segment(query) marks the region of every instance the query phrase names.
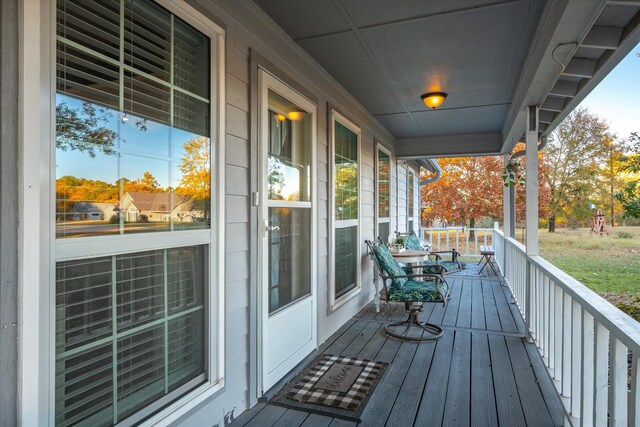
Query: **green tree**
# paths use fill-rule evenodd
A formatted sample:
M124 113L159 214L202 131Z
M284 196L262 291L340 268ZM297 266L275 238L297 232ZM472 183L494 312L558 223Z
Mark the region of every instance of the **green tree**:
M640 136L636 131L630 135L629 142L632 144L630 153L622 157L622 165L621 170L633 176L627 183L621 191L616 194L616 199L622 203L625 217L640 218L640 178L637 177L640 175Z
M83 102L80 108L72 108L64 101L56 105L56 147L62 151L75 150L88 153L93 159L98 151L108 155L116 154L114 146L117 136L115 131L106 126L113 116L105 109L99 108L88 102Z
M546 177L551 193L549 224L549 232L554 232L556 217L565 215L572 222L588 218L590 214L589 206L591 197L597 185L597 177L599 173L599 167L606 162L608 151L603 149L607 142L613 138L606 121L591 113L586 108L578 108L567 117L549 137L548 145L545 149L546 159L549 169Z

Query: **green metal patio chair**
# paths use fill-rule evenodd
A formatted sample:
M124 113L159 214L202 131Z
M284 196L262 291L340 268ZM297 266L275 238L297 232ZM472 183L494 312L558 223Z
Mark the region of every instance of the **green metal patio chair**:
M407 318L398 322L389 323L385 328L385 332L391 336L403 340L419 342L433 340L442 336L443 330L439 325L418 321L418 315L422 311L424 303L441 303L445 306L449 292L449 287L442 277L443 267L434 265L434 273L407 274L403 266L394 259L387 246L379 237L374 241L365 241L374 257L379 274L383 282L383 288L380 293L380 299L389 302L397 302L404 303L407 314ZM420 327L421 335L410 335L412 326ZM404 331L400 334L393 331L396 327L406 325ZM412 268L424 269L424 265L417 265Z

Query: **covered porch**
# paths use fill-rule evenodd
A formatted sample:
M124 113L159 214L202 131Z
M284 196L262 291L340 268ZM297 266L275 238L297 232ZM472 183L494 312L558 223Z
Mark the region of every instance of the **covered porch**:
M640 425L640 330L638 323L538 255L538 152L548 135L640 41L640 0L492 0L422 1L112 0L2 1L0 39L2 43L1 200L15 215L3 216L0 303L0 412L8 425L99 425L167 425L344 426L357 423L272 405L268 400L317 354L328 353L387 362L389 366L364 411L360 425L529 425ZM446 305L426 304L420 320L442 325L445 335L428 343L401 342L384 334L384 325L404 316L403 304L375 309L374 267L364 241L420 230L420 187L440 177L439 157L502 156L506 165L517 142L526 143L526 246L515 241L515 192L501 187L504 210L502 226L489 229L499 275L468 262L467 270L448 276L452 296ZM94 159L82 143L74 150L84 161L73 177L100 183L104 169L117 204L125 183L145 174L151 157L163 191L172 194L188 142L171 149L174 132L187 130L207 141L200 172L209 201L187 228L170 214L165 228L154 234L127 227L128 218L104 224L109 233L76 237L57 232L66 215L57 215L58 184L69 172L56 167L77 164L57 133L62 96L74 96L100 108L111 105L113 138L140 168L125 174L126 157L114 155L111 163ZM128 151L120 129L147 132L147 125L162 126L163 136ZM95 328L94 280L83 273L99 260L104 320ZM171 382L173 347L191 354L184 382ZM142 254L155 273L126 277L117 268ZM65 267L77 262L78 301L63 296L67 279ZM156 364L147 370L127 361L137 333L152 337L134 349L137 360ZM96 350L105 364L94 367L101 384L79 368ZM436 110L423 103L421 94L447 92L446 102ZM86 346L66 338L67 323L88 336ZM179 73L191 66L202 75L202 88ZM130 314L121 307L123 293L140 295ZM173 290L192 299L170 305ZM100 24L108 29L104 42L93 33ZM192 47L202 63L180 56ZM420 169L430 169L436 176L421 182ZM76 392L78 382L95 394ZM150 48L161 54L149 64ZM138 379L150 372L148 384Z
M483 426L497 425L520 426L542 426L563 425L565 416L561 401L554 389L552 381L534 344L526 340L524 322L510 290L502 276L489 275L474 262L468 262L464 271L448 276L452 297L446 308L439 304L426 304L419 320L442 325L445 332L441 339L420 344L400 341L385 334L384 325L406 316L403 304L384 305L378 314L373 304L364 308L328 339L316 352L390 363L364 410L361 423L287 408L263 401L237 418L232 426L384 426L426 425Z

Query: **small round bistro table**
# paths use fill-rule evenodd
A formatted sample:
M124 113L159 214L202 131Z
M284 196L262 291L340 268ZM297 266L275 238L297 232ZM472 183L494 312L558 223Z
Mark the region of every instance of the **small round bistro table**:
M412 264L421 263L427 259L429 253L427 251L419 250L405 250L400 252L391 252L392 255L398 262L406 264Z

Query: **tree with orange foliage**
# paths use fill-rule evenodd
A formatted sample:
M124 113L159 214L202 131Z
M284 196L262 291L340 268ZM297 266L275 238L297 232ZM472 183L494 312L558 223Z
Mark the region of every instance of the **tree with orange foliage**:
M482 218L489 218L494 221L503 219L503 188L502 171L503 165L502 158L498 156L487 156L485 157L466 157L439 159L439 163L443 170L442 176L438 181L421 187L421 216L423 221L431 221L435 219L445 219L450 224L462 224L474 229L476 221ZM541 216L547 216L550 197L550 192L545 179L548 167L540 153L539 170L539 208ZM525 217L525 210L524 203L516 203L516 221L522 221ZM524 185L516 184L516 199L524 202L525 196ZM428 173L423 172L421 179L428 179Z

